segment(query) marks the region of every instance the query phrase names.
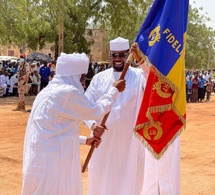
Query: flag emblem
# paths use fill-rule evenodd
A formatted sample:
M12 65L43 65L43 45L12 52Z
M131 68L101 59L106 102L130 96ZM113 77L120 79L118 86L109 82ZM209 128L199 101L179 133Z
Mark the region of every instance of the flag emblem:
M160 32L160 25L159 25L151 31L149 35L149 46L151 46L151 47L157 42L159 42L161 37Z

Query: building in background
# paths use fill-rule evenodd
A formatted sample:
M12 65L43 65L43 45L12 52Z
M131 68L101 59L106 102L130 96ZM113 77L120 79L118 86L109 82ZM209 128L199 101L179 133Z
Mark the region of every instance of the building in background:
M24 53L22 52L21 52L19 47L18 46L10 45L6 45L4 46L0 46L0 56L14 56L18 58L19 58L20 53ZM51 56L54 56L54 54L51 50L51 48L52 44L46 44L46 45L43 49L39 50L38 51L40 52L48 55L50 52ZM35 52L35 51L28 49L27 48L25 52L24 52L26 55L27 56L34 52Z
M89 58L92 63L100 61L105 61L109 59L109 42L108 40L106 31L101 29L87 29L85 35L86 39L91 41L92 39L94 42L94 44L90 47L91 53L89 54ZM92 34L92 36L87 35L89 34ZM92 33L89 33L89 31L92 31Z
M109 42L107 39L107 34L105 30L97 29L87 29L85 35L87 40L93 40L94 42L94 44L90 47L91 53L88 55L90 60L92 63L100 61L105 61L109 59ZM0 46L0 56L14 56L18 58L21 52L19 47L11 45L6 45L8 46ZM51 49L52 44L46 44L46 46L42 49L37 51L46 54L51 54L52 57L54 57L54 53ZM26 55L27 56L34 52L36 52L27 48L25 52L24 52ZM91 36L88 35L89 31L91 31Z

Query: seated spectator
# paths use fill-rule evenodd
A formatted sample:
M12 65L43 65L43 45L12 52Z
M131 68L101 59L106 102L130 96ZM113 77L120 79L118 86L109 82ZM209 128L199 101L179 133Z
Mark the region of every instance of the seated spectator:
M37 62L35 61L31 63L30 66L30 72L34 72L34 70L37 70Z
M17 74L15 74L10 78L9 82L10 88L9 86L9 91L8 91L10 96L17 95L18 91L18 79Z
M29 80L26 92L27 95L37 95L39 91L40 86L40 82L41 78L37 70L33 70L35 71L31 73L29 77Z
M25 95L27 96L31 95L31 90L32 80L31 79L33 75L33 72L31 72L29 77L28 80L28 85L27 83L26 88Z
M9 85L9 78L7 70L6 72L5 70L4 75L3 73L0 77L0 85L3 89L3 97L6 97L7 95L7 88Z

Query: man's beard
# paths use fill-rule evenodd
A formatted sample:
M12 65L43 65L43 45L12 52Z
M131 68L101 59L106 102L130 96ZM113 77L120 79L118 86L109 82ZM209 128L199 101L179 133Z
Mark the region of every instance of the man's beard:
M117 72L122 72L124 68L125 63L123 62L122 61L122 66L118 67L116 66L114 62L113 63L113 69Z

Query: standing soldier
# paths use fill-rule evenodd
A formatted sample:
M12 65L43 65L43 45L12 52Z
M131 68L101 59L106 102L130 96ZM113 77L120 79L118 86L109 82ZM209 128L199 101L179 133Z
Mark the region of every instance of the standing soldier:
M18 78L18 94L19 98L17 107L12 111L25 111L25 93L28 82L30 70L30 68L28 64L25 60L25 54L20 54L20 58L18 70L17 76Z

